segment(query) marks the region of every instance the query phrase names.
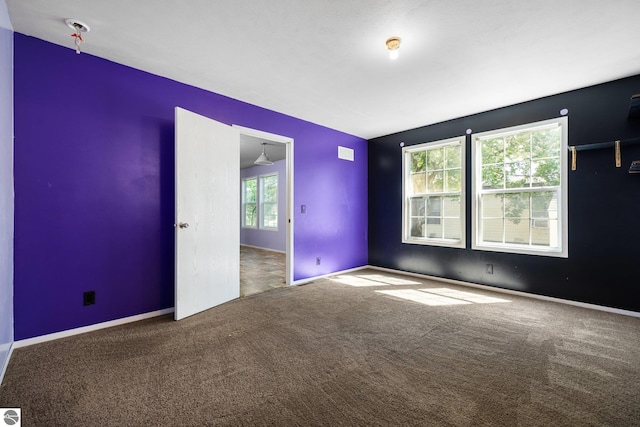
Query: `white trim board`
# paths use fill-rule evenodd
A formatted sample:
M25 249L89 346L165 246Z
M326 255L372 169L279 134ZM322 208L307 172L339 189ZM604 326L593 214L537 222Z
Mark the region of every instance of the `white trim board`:
M360 270L368 268L374 268L370 266L360 266L362 267L357 267L345 270L333 272L318 276L308 277L310 278L301 279L294 281L293 285L301 285L309 283L313 281L337 275L349 273Z
M4 364L0 369L0 385L1 387L6 372L13 352L13 350L15 347L14 342L10 342L12 343L8 343L9 349L7 355L7 357Z
M134 322L173 313L174 311L174 307L165 309L114 320L63 331L21 340L14 342L13 348L20 348L49 341L95 331L102 329Z
M255 129L242 126L235 124L230 125L239 130L241 134L252 136L258 138L267 139L271 141L283 143L288 143L293 141L293 138L286 136L272 133Z
M295 257L294 240L294 232L295 228L294 219L295 214L294 207L294 139L290 137L275 134L255 129L245 127L234 124L232 126L240 131L241 134L258 138L266 139L275 142L286 144L286 234L286 268L285 279L286 285L290 285L294 284L294 262Z
M592 304L535 294L519 291L462 281L415 273L374 266L369 265L358 269L368 268L398 274L421 278L453 284L467 287L471 287L501 293L514 295L536 299L553 302L606 312L640 318L640 312L633 311Z

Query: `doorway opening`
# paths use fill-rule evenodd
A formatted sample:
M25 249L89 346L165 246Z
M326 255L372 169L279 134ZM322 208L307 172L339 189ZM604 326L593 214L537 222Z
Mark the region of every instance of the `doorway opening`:
M280 287L292 285L293 279L293 138L235 125L232 126L240 132L240 181L239 186L241 203L240 258L240 295L245 296ZM269 161L265 164L254 164L258 158L264 160L265 154Z

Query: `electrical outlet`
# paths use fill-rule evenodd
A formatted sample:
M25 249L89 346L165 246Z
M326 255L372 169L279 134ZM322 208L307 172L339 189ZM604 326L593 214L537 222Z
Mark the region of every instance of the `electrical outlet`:
M83 293L83 305L86 306L95 304L95 291L88 291Z
M306 205L301 205L301 212L302 214L306 213Z
M493 264L486 264L486 273L489 274L493 274Z
M321 257L317 257L316 260L316 265L320 265L321 263Z

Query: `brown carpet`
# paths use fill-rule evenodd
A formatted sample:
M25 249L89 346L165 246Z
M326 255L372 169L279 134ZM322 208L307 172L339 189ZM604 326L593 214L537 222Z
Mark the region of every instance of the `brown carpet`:
M315 425L340 426L410 425L435 426L640 426L640 319L411 278L366 270L335 280L319 280L309 285L280 289L240 299L176 323L166 316L15 350L0 391L0 407L22 407L23 426L160 426Z

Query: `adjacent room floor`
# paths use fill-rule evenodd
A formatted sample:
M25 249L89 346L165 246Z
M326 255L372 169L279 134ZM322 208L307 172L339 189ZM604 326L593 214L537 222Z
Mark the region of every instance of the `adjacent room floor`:
M240 296L246 296L285 286L286 256L284 253L277 252L246 246L240 246Z

